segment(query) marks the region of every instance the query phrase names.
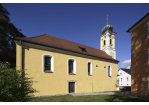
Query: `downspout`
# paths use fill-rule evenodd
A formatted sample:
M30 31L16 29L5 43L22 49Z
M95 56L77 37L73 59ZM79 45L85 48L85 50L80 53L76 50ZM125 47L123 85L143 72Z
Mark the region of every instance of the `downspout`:
M93 91L93 73L92 75L92 93ZM92 70L92 72L93 72L93 71Z
M21 51L21 55L20 53L21 57L21 71L22 69L22 43L20 39Z
M93 91L93 64L92 66L92 93Z

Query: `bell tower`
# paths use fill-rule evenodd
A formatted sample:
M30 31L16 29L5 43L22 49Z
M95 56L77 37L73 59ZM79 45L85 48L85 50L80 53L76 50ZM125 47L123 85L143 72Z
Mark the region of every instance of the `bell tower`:
M102 35L99 36L100 40L100 48L103 52L104 51L113 58L116 59L116 55L115 44L115 35L118 33L113 32L113 26L108 24L108 14L107 16L107 20L106 18L107 24L106 26L102 28Z

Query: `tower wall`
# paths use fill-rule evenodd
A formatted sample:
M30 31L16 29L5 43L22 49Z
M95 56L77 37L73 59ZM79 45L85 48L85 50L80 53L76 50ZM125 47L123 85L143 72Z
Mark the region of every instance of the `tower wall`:
M116 50L115 50L115 35L112 34L107 30L104 35L101 36L101 40L100 41L101 41L100 43L101 43L101 50L104 51L109 55L112 56L112 58L116 59ZM104 45L104 41L105 41L105 45ZM110 41L111 40L111 41ZM111 42L111 43L110 43Z

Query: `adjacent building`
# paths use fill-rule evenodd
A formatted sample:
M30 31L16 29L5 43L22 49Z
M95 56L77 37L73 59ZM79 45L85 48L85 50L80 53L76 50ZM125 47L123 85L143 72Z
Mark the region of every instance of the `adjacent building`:
M131 91L132 95L145 96L149 96L149 13L146 14L146 15L137 22L129 29L126 31L131 33Z
M131 69L130 68L131 66L126 67L128 68L120 68L118 71L118 81L119 87L123 87L121 88L127 87L131 87Z
M100 36L101 40L101 50L97 49L77 43L70 41L62 39L46 34L33 37L12 37L16 44L16 67L19 69L25 69L25 73L29 74L29 77L33 77L33 81L39 81L33 84L33 88L40 92L34 93L35 96L50 95L60 94L77 93L91 92L106 91L110 91L117 90L116 81L117 83L118 65L119 60L116 60L115 41L114 37L116 33L113 30L113 26L107 24L102 31L102 35Z

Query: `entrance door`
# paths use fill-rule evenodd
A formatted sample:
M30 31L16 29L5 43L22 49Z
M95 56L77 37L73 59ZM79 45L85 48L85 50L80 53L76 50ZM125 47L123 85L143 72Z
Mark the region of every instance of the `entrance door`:
M69 93L74 93L75 91L75 82L69 82Z

